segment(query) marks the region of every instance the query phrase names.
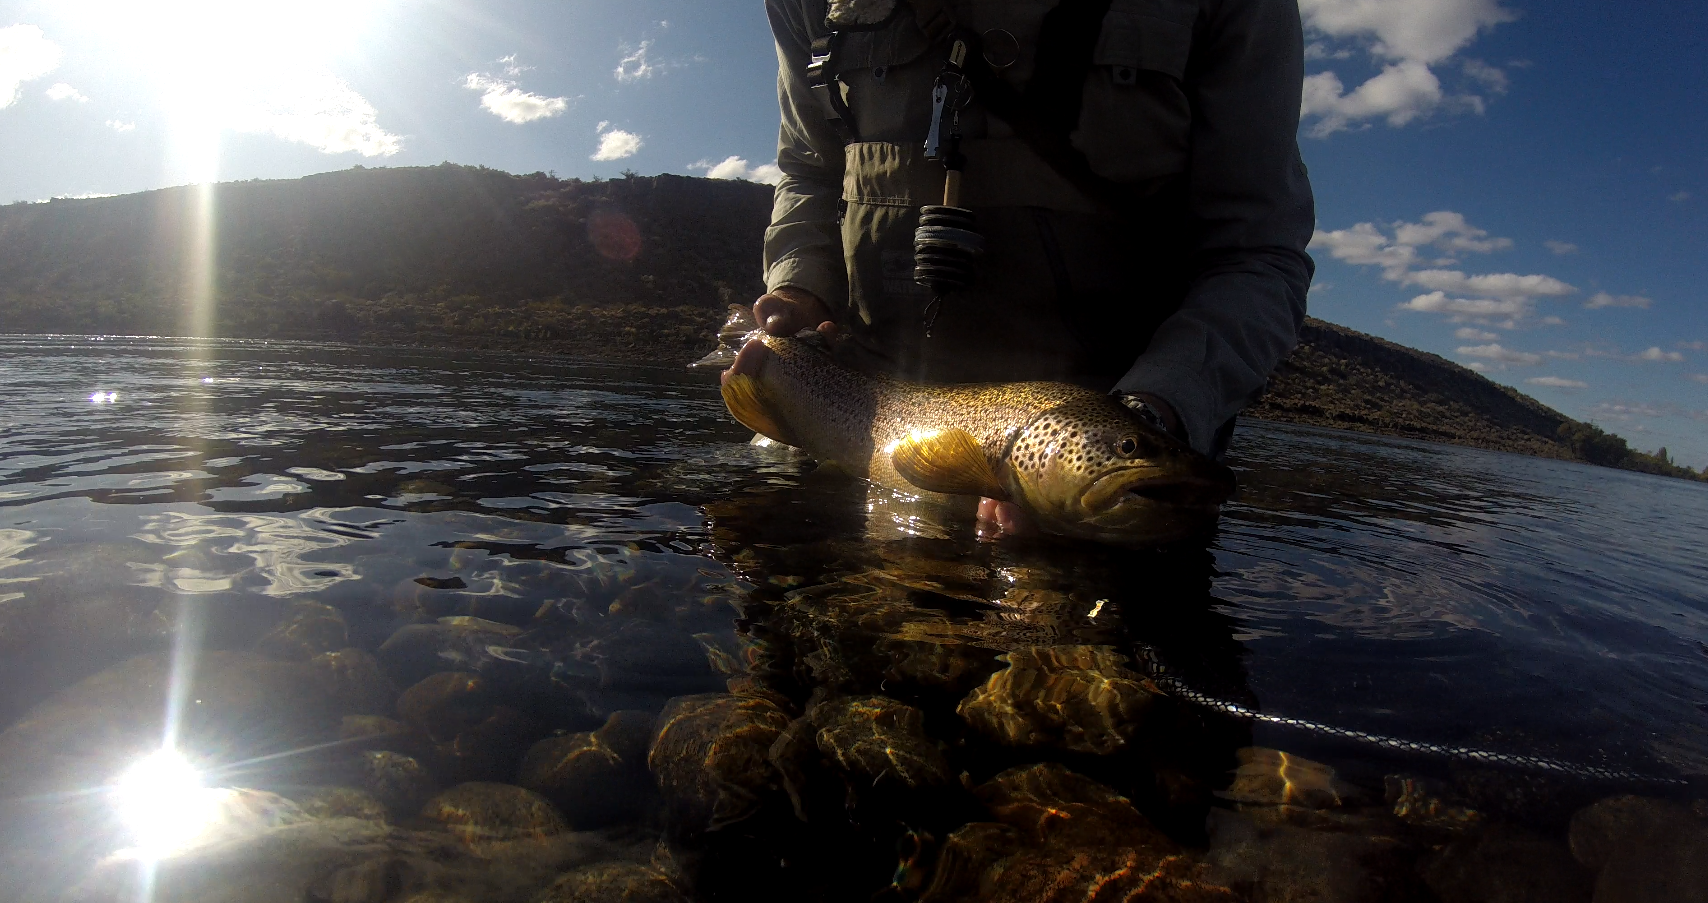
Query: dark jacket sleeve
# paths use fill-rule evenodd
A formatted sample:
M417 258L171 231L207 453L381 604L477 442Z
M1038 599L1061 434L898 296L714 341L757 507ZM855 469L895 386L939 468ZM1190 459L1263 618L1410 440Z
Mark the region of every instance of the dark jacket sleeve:
M1194 237L1195 276L1181 309L1162 324L1145 352L1117 385L1119 390L1149 392L1166 399L1178 412L1195 449L1211 451L1217 431L1260 393L1271 372L1295 346L1315 265L1305 250L1314 230L1314 201L1297 143L1303 73L1302 29L1296 0L1209 0L1203 8L1185 81L1192 117L1188 180L1190 228Z
M838 218L838 202L842 195L844 160L843 143L825 120L823 111L808 86L804 72L810 57L810 34L805 23L803 7L823 6L796 0L767 0L767 11L776 43L779 64L778 93L781 118L777 161L783 176L775 190L773 215L763 243L766 290L791 285L814 293L834 312L841 312L847 305L847 279Z

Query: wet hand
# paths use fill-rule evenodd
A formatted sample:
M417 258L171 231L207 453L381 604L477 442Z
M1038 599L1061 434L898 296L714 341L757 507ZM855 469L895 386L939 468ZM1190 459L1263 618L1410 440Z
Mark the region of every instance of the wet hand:
M998 538L1004 536L1036 536L1039 531L1025 511L1013 503L989 498L981 498L977 512L977 533L982 538Z
M755 319L768 334L782 336L794 335L804 329L816 327L821 331L834 330L830 312L824 303L812 293L796 288L784 286L759 298L754 305Z
M782 287L759 298L754 305L755 319L769 335L792 336L803 329L815 328L828 339L835 339L837 326L831 321L828 309L820 299L806 291L790 287ZM721 375L720 380L725 381L732 374L757 375L769 352L761 341L754 339L744 344L730 368Z

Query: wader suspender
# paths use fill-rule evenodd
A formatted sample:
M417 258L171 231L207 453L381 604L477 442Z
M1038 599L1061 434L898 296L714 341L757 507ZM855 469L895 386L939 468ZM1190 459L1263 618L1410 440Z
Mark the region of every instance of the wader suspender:
M808 84L824 109L826 120L845 144L852 144L859 141L857 129L851 112L842 93L842 84L838 77L837 64L843 31L832 31L827 35L814 40L811 46L811 57L806 73Z

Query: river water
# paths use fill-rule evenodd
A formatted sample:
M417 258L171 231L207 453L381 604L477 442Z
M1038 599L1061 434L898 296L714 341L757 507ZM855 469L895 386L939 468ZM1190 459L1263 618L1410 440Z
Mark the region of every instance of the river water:
M0 852L6 898L213 900L1116 899L1325 899L1483 899L1479 890L1529 881L1538 899L1604 899L1613 873L1666 871L1708 842L1700 776L1708 762L1708 486L1556 461L1247 421L1230 453L1242 487L1211 540L1152 552L976 537L969 510L926 508L748 443L704 375L502 355L230 341L0 337ZM1631 815L1606 854L1585 847L1598 813L1623 804Z

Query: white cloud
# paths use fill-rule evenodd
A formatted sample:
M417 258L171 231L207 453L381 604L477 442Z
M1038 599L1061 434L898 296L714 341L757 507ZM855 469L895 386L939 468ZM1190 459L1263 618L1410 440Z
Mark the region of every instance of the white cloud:
M598 127L600 132L600 143L598 149L590 158L595 161L612 161L629 157L638 152L643 146L642 138L634 133L618 129L608 129L609 123L601 122Z
M708 160L702 160L688 166L689 170L705 170L707 178L743 180L775 185L782 180L783 173L775 163L766 163L751 167L746 159L733 155L716 164Z
M1493 341L1499 338L1499 334L1470 327L1464 327L1454 331L1455 338L1466 341L1479 341L1486 342Z
M1547 240L1542 243L1547 249L1556 255L1563 256L1574 254L1579 251L1579 247L1575 244L1568 242L1552 240Z
M1692 196L1690 192L1682 190L1668 196L1669 200L1676 203L1682 203L1690 199Z
M1708 373L1700 373L1696 374L1692 374L1688 377L1697 383L1708 384Z
M58 67L62 51L56 44L46 38L40 28L34 25L20 24L0 29L0 109L10 106L21 94L22 85L45 75Z
M1526 384L1555 388L1576 389L1588 388L1588 384L1581 381L1552 376L1528 378Z
M1482 83L1486 89L1495 94L1505 94L1509 87L1509 78L1504 70L1477 59L1466 59L1463 63L1462 68L1466 75Z
M1590 297L1584 304L1584 308L1595 309L1611 307L1636 308L1646 309L1651 306L1653 300L1642 296L1614 296L1606 292L1599 292Z
M1387 62L1379 73L1348 93L1336 72L1321 72L1307 77L1301 115L1320 117L1310 133L1320 138L1360 121L1380 118L1397 127L1428 115L1451 99L1456 106L1481 112L1484 99L1471 93L1448 98L1432 67L1449 59L1484 30L1517 17L1497 0L1300 0L1300 10L1310 33L1343 44L1336 48L1324 41L1313 41L1306 57L1313 60L1340 59L1348 42ZM1504 93L1508 84L1505 71L1481 61L1468 59L1460 66L1466 78L1492 93Z
M613 74L620 83L629 83L649 78L657 72L659 68L647 60L648 53L652 44L651 40L643 40L639 46L622 57Z
M1675 343L1675 347L1699 351L1708 350L1708 342L1699 341L1682 341Z
M1498 344L1489 344L1476 346L1461 346L1456 349L1456 354L1500 363L1527 366L1538 364L1544 359L1541 355L1508 349Z
M481 106L507 122L521 124L562 114L569 107L569 97L549 97L520 90L513 81L478 73L471 73L465 77L464 86L469 89L482 92ZM524 69L515 65L514 55L500 59L509 74L518 74Z
M1466 293L1502 299L1524 299L1565 295L1577 291L1574 287L1555 278L1543 275L1521 275L1510 273L1471 275L1455 270L1429 269L1407 273L1400 281L1405 285L1414 285L1445 292Z
M1371 42L1371 51L1380 56L1395 59L1412 59L1427 63L1436 63L1448 58L1468 43L1483 29L1514 20L1517 15L1499 6L1499 0L1300 0L1299 6L1307 24L1316 31L1337 38L1360 38Z
M1425 215L1420 223L1396 223L1394 242L1399 245L1414 246L1433 245L1449 252L1487 253L1512 248L1512 239L1501 237L1489 238L1487 231L1470 225L1462 214L1450 211L1435 211Z
M1303 117L1318 116L1320 120L1309 130L1312 137L1324 137L1347 128L1352 121L1374 118L1385 118L1390 126L1400 127L1433 111L1443 100L1443 92L1439 80L1426 65L1411 60L1386 66L1380 73L1348 93L1338 75L1332 71L1310 75L1304 79L1301 113Z
M1359 223L1348 229L1315 232L1310 247L1327 251L1334 258L1354 265L1379 267L1385 280L1430 290L1401 305L1402 309L1448 314L1454 322L1471 321L1508 330L1533 316L1536 299L1573 294L1577 289L1564 281L1546 275L1505 273L1469 274L1461 270L1443 268L1465 254L1485 254L1513 247L1512 239L1490 236L1487 231L1470 225L1460 213L1435 210L1414 223L1397 222L1381 228L1372 223ZM1424 249L1434 249L1425 262Z
M1670 412L1642 403L1600 403L1591 408L1592 415L1615 420L1629 420L1635 417L1654 417L1665 416Z
M221 123L238 132L271 133L283 139L305 144L327 153L356 152L365 156L389 156L401 150L401 138L378 126L378 113L371 103L337 77L325 71L255 73L252 78L231 80L210 75L191 99L195 112L207 121Z
M1674 351L1666 351L1657 346L1653 346L1632 356L1630 360L1645 362L1682 362L1685 358L1682 353Z
M106 120L105 125L117 132L122 133L132 131L136 128L136 122L125 121L114 119Z
M50 86L44 93L51 100L56 101L71 100L81 103L87 103L91 100L69 84L61 82Z

